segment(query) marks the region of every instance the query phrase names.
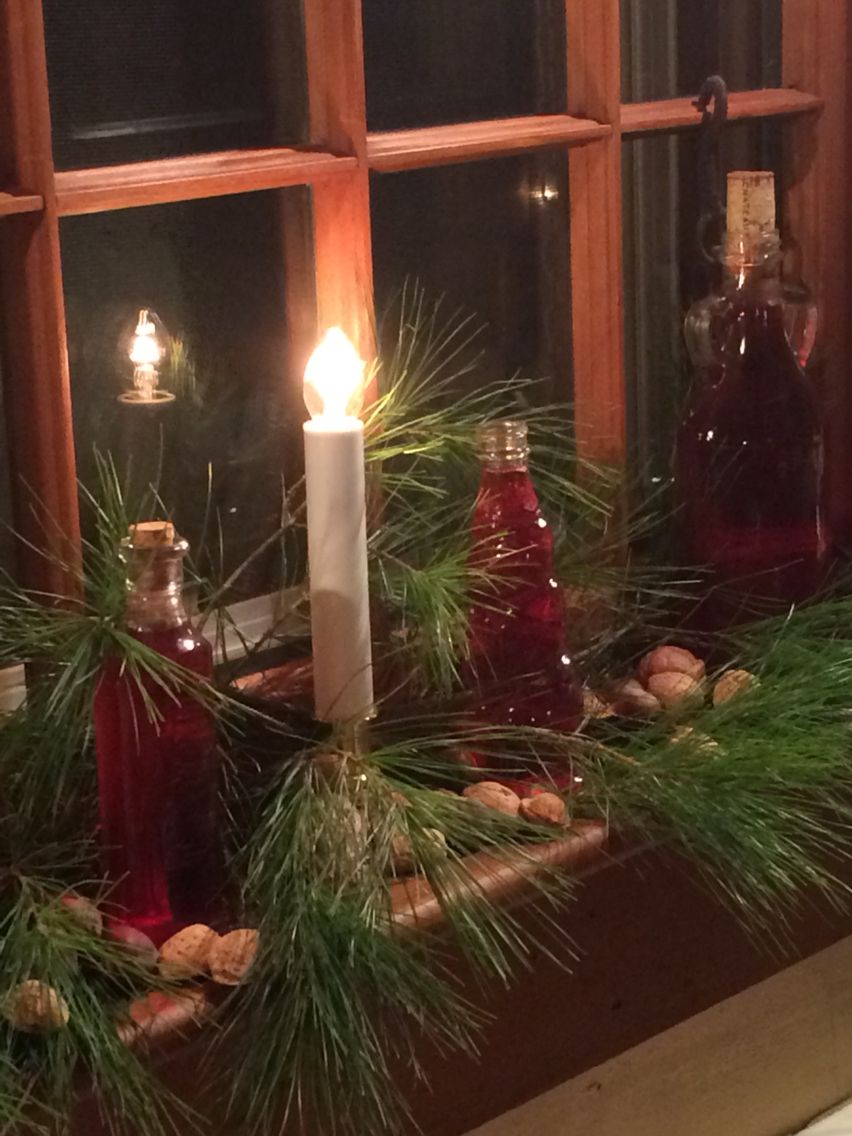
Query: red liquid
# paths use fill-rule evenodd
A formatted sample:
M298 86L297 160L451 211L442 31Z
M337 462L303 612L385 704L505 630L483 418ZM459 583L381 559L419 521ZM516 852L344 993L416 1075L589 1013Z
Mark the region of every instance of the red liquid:
M149 682L147 688L162 718L152 723L134 679L122 675L117 659L106 663L95 697L95 728L98 769L102 844L108 876L115 886L109 897L124 919L159 942L189 923L210 921L221 898L221 830L218 807L219 762L216 736L209 713L192 698L173 698ZM205 678L212 677L212 652L209 644L186 626L134 633L136 638L166 657Z
M799 367L784 333L784 309L779 303L741 303L733 310L723 369L717 379L704 384L679 431L677 469L685 550L692 562L710 566L714 584L725 585L726 596L717 591L701 608L702 622L718 626L750 610L750 601L759 600L787 604L805 599L817 589L822 578L828 543L821 510L823 449L819 410L814 392Z
M535 490L525 467L506 470L484 469L472 525L476 543L471 558L472 566L486 568L495 587L485 589L476 598L470 614L471 651L481 694L474 708L479 718L492 723L574 731L582 721L582 698L565 645L562 597L553 573L553 535L540 511Z

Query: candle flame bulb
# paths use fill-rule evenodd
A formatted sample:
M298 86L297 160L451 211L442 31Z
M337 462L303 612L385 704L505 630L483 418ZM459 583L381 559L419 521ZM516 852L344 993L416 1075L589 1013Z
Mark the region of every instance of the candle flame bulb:
M348 337L338 326L328 330L307 363L304 379L304 397L306 406L312 418L334 418L357 417L363 404L365 363Z
M137 366L150 365L155 366L160 362L163 352L156 335L156 326L150 318L148 309L141 309L139 316L134 337L129 354L131 361Z
M121 401L138 404L152 404L172 401L175 396L170 392L160 389L158 368L163 362L168 350L168 336L155 313L143 307L139 312L132 331L124 341L127 355L134 366L133 377L133 389L126 391L118 397Z

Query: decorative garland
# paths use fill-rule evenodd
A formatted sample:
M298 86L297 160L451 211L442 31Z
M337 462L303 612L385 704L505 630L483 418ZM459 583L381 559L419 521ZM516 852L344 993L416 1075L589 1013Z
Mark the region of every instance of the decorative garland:
M570 423L564 411L529 409L530 384L512 381L457 397L459 377L476 374L473 327L413 292L404 296L399 331L379 377L384 389L368 420L369 458L384 492L383 522L371 540L372 572L384 614L384 687L388 696L364 754L340 754L303 711L243 697L232 685L210 688L143 647L122 629L123 570L114 553L129 519L112 463L100 458L100 485L86 496L92 535L86 548L85 603L54 607L7 584L0 599L0 661L35 664L26 707L0 722L0 1125L59 1133L66 1127L80 1071L89 1079L112 1130L157 1135L198 1121L158 1083L138 1042L164 1017L190 1020L203 1009L216 1019L204 1092L253 1133L279 1132L287 1116L308 1132L362 1134L400 1131L408 1118L390 1069L400 1054L417 1069L419 1046L429 1038L448 1050L474 1051L480 1023L427 934L402 933L390 903L394 882L411 873L425 878L440 905L451 942L482 974L509 977L529 945L512 913L487 899L472 870L470 854L484 850L516 871L535 862L530 849L595 818L638 837L673 842L692 857L712 888L748 922L780 927L804 889L815 886L839 903L844 891L825 863L845 852L852 778L846 717L852 683L852 601L839 597L730 633L711 645L689 642L666 625L665 612L680 591L675 572L619 563L623 531L611 535L617 478L571 458ZM110 898L95 869L91 699L102 659L118 653L130 673L198 696L216 716L231 760L226 793L234 873L240 895L231 929L187 928L157 951L135 931L102 928ZM470 723L461 694L469 591L468 517L473 495L472 427L501 410L525 417L531 430L537 487L559 534L559 563L575 618L578 669L588 678L586 727L576 735ZM469 753L506 758L540 772L541 792L524 800L464 761ZM538 866L526 873L549 912L572 897L567 875ZM583 782L566 795L547 782L552 768L573 769ZM197 984L208 976L232 992L213 1010ZM221 595L213 593L202 617L221 620ZM295 487L286 528L298 530L301 515ZM572 949L560 920L552 919L568 958Z

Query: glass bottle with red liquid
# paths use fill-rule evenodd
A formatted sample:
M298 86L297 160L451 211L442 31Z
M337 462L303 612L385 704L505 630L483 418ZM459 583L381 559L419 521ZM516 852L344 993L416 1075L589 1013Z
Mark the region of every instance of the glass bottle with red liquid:
M164 689L149 677L133 678L116 658L105 663L95 696L94 717L98 773L101 841L107 874L113 885L109 900L121 918L159 942L190 923L213 921L222 901L223 861L219 807L219 753L214 725L208 710L191 694ZM192 629L184 607L182 562L188 548L169 522L143 522L132 527L122 549L129 577L125 627L140 643L203 679L212 678L212 651L209 643Z
M801 368L788 335L789 314L781 283L781 248L775 224L774 184L770 174L741 174L733 200L729 181L729 224L726 259L728 283L724 310L716 329L720 345L718 371L700 383L678 433L676 470L684 551L691 562L708 567L710 592L698 609L697 621L710 629L775 607L801 601L814 593L823 579L829 544L823 511L823 432L817 395Z
M566 646L562 595L554 576L553 534L541 512L528 467L527 425L518 420L488 422L479 428L477 440L483 469L474 512L471 566L483 572L483 582L474 598L469 617L471 664L475 676L474 713L479 720L492 724L545 728L569 732L577 729L583 717L583 699Z

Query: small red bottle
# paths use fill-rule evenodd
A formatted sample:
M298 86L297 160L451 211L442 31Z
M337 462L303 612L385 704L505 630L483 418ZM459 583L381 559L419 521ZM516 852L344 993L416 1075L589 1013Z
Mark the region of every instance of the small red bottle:
M699 622L713 628L766 609L766 605L788 605L811 596L823 578L829 543L823 511L823 435L817 395L802 371L788 337L780 272L780 242L774 226L774 199L765 199L772 184L755 173L742 189L735 227L729 228L727 262L729 281L724 320L719 326L721 351L719 371L700 383L678 433L676 472L680 503L679 518L686 557L710 569L710 593L699 609Z
M474 515L471 566L486 573L486 580L475 597L470 613L470 653L478 689L474 696L476 717L491 723L575 731L583 717L583 700L566 647L562 595L554 576L553 535L541 512L528 467L527 424L515 420L489 422L479 429L477 440L483 467Z
M137 682L115 658L105 663L96 692L94 710L102 848L107 874L114 887L109 898L119 917L160 942L188 923L212 921L221 903L223 882L219 788L220 760L214 724L208 711L192 695L165 690L148 676ZM145 522L133 526L122 548L128 571L127 630L141 643L204 679L212 678L212 651L208 642L192 630L184 607L182 562L188 548L169 522Z

